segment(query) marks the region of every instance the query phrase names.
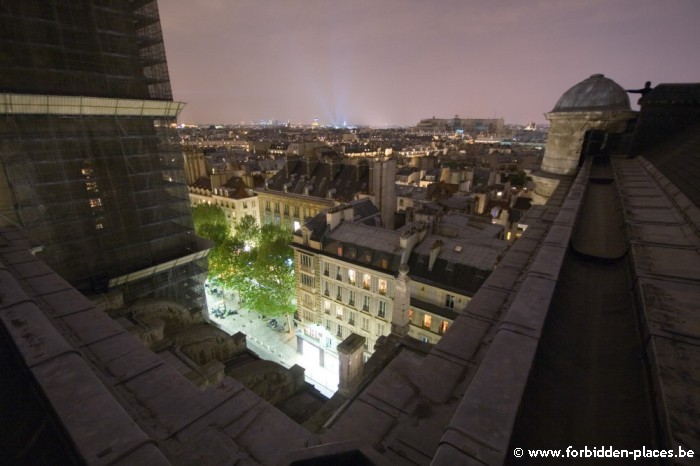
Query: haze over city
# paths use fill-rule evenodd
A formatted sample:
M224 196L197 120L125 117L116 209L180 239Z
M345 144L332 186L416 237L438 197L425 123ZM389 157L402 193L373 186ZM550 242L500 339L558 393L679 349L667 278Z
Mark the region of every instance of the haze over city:
M504 118L507 123L545 122L544 115L567 88L594 73L603 73L627 88L641 88L645 82L697 82L700 71L695 49L700 40L700 3L695 0L615 0L559 1L553 0L488 2L456 0L425 2L412 0L302 1L278 1L170 0L159 4L174 98L188 104L178 120L182 123L235 123L273 120L309 123L318 117L320 124L410 125L428 117Z

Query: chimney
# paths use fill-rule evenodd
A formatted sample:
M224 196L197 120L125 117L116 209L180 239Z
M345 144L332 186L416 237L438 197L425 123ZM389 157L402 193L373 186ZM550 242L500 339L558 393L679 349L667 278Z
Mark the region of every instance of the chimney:
M353 333L337 346L338 357L339 361L339 382L338 389L341 394L345 396L351 395L355 390L362 379L363 371L363 352L365 341L365 337Z
M332 232L341 222L343 218L343 211L339 208L331 208L326 211L326 222Z
M404 263L399 266L399 275L395 283L394 294L394 302L391 319L391 332L399 336L404 336L408 334L409 327L410 323L409 319L410 311L410 297L411 281L408 275L409 271L408 265Z
M432 271L433 267L438 256L443 245L443 242L440 240L436 240L431 247L429 255L429 266L427 270Z

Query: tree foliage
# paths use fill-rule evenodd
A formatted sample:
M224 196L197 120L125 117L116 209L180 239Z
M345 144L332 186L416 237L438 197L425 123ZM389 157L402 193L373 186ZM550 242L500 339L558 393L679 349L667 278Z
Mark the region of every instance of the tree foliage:
M292 233L278 226L269 224L259 227L253 217L246 216L240 222L233 237L227 239L221 246L210 252L209 260L210 276L215 277L227 287L234 289L241 297L243 306L269 317L291 315L295 309L294 297L295 287L293 260L293 251L290 245Z
M229 236L229 229L225 214L221 208L215 205L201 204L193 208L192 212L196 235L212 240L217 245L224 243Z

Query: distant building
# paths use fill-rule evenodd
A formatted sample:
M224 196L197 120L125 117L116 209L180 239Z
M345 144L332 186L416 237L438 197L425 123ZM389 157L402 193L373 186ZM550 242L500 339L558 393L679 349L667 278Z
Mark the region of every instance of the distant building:
M286 161L286 165L267 181L264 186L256 189L259 199L260 218L263 223L273 223L284 226L294 231L298 229L309 219L321 212L338 204L368 197L379 208L381 215L377 221L389 228L393 228L396 199L394 183L397 162L391 159L373 161L361 160L356 163L348 163L337 160L322 161L314 159L290 157Z
M486 134L499 135L504 133L505 124L503 119L488 119L460 118L456 115L455 118L433 118L421 120L416 126L416 130L428 132L455 132L460 131L474 136L482 133Z
M190 200L193 207L203 204L215 205L222 209L229 225L231 234L235 234L236 227L244 217L249 216L253 217L259 226L260 221L257 195L252 188L248 187L242 177L232 176L223 184L212 188L212 178L202 177L189 187Z

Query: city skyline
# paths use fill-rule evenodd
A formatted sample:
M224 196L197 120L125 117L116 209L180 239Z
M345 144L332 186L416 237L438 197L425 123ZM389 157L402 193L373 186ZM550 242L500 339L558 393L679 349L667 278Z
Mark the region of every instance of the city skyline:
M341 2L335 1L241 2L173 0L159 4L174 98L187 104L178 122L235 124L266 119L310 124L317 117L322 124L411 125L429 117L500 118L511 124L543 123L553 104L567 88L595 73L604 74L626 88L641 88L645 82L698 82L700 63L693 59L695 45L700 42L700 4L692 0L674 0L664 3L651 0L560 2L549 0L492 3L449 0L432 3L396 0ZM637 108L635 95L631 96L632 109Z

